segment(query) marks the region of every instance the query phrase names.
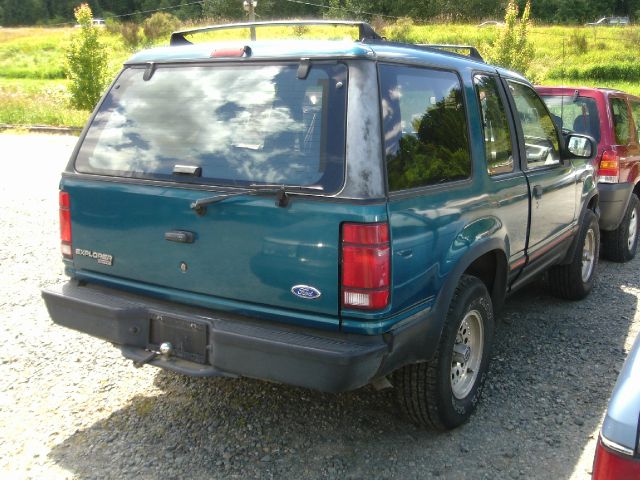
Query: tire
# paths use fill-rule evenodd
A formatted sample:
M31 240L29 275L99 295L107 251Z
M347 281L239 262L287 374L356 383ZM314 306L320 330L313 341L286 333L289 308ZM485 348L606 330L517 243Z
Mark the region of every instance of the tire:
M394 373L394 384L397 399L401 409L412 422L419 426L439 430L446 430L454 428L466 422L474 411L482 390L489 364L494 330L494 321L492 303L485 285L476 277L463 275L454 293L436 353L431 361L404 366ZM472 373L471 366L476 366ZM463 368L468 370L463 373Z
M640 201L636 195L632 194L625 214L619 227L613 231L602 231L602 242L603 256L610 260L618 262L626 262L634 258L638 247L638 222L640 218Z
M585 297L590 293L596 277L600 242L600 234L597 216L592 211L587 210L584 215L578 238L578 243L572 260L570 264L554 266L549 271L548 277L551 293L560 298L572 300L579 300Z

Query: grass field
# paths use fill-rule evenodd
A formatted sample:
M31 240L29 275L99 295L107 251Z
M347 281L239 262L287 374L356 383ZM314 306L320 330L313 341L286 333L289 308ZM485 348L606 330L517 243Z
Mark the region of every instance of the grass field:
M64 70L65 48L73 34L78 31L73 28L0 28L0 123L81 126L89 116L89 112L75 110L69 107ZM581 27L537 26L531 29L529 37L533 44L535 53L531 68L526 74L535 82L548 85L593 86L616 88L640 95L640 63L637 59L640 40L640 27L601 28ZM447 43L476 45L482 53L486 53L496 36L499 27L479 28L473 25L430 25L418 26L405 24L387 26L382 33L389 38L418 43ZM278 27L258 31L259 38L330 38L339 39L353 34L353 29L332 27L287 29ZM108 47L110 71L113 76L130 53L120 38L105 31L101 39ZM230 40L233 33L226 31L201 35L195 40Z

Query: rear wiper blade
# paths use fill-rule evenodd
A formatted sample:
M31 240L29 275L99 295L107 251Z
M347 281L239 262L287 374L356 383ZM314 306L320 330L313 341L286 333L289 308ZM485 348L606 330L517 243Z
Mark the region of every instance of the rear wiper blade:
M249 184L250 189L228 193L222 193L216 196L199 199L191 203L190 207L199 215L203 215L206 211L207 206L224 200L228 198L245 195L272 194L277 194L277 205L280 207L286 207L289 202L288 194L293 191L315 191L319 192L324 191L324 187L315 185L310 186L275 184Z

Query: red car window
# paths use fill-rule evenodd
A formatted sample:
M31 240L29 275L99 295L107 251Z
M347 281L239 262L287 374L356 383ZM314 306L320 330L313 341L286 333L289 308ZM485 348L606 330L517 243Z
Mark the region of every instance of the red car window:
M630 141L630 133L631 131L629 114L627 104L622 98L611 98L611 110L613 115L614 127L616 142L619 145L627 145Z

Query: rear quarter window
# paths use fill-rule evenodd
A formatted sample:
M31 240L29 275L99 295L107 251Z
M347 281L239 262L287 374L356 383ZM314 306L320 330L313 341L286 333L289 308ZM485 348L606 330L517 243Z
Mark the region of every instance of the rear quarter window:
M636 141L640 141L640 101L638 101L632 100L631 102L632 114L635 126L636 132Z
M615 139L616 139L616 144L621 145L626 145L630 143L631 135L630 118L627 104L625 100L620 98L611 98L610 102L612 115L613 119Z
M297 77L297 64L271 65L175 65L159 66L149 80L144 79L145 68L126 68L110 91L92 123L84 140L75 163L78 172L142 178L170 179L174 181L244 186L256 183L322 186L325 191L336 191L343 183L347 67L342 64L314 64L305 80ZM173 174L177 164L201 168L201 178Z
M471 160L469 147L467 122L460 81L456 73L425 68L382 64L379 68L386 162L389 190L395 191L431 185L469 178L471 174Z

